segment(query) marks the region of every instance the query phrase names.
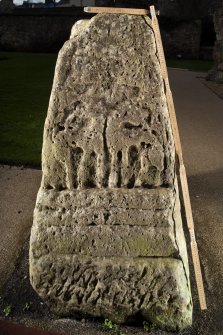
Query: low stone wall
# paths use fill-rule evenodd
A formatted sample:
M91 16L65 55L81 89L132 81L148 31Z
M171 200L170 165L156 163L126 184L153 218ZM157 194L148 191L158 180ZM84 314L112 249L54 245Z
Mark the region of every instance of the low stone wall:
M0 15L0 50L11 51L21 51L44 52L58 52L58 51L69 37L73 24L78 20L84 18L88 18L89 15L84 14L83 11L68 8L60 12L53 10L50 15L48 10L27 10L19 11L9 14Z
M58 52L62 45L69 37L73 25L77 20L92 17L88 14L84 13L82 8L70 8L62 9L58 8L52 9L43 9L16 9L13 13L9 14L0 15L0 49L8 51L20 51L43 52ZM193 21L189 20L181 22L174 19L159 17L165 53L167 57L176 57L179 53L184 58L198 58L199 56L201 26L199 21Z

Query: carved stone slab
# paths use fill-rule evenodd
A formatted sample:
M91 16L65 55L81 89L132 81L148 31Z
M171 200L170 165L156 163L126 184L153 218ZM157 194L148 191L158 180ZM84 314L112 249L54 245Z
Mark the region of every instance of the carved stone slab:
M175 172L175 151L163 84L153 31L143 17L130 15L101 14L88 21L80 21L73 27L71 37L59 53L44 134L42 161L43 165L43 177L36 204L30 244L30 270L31 282L34 288L56 314L67 315L80 313L109 319L120 323L129 321L140 316L164 328L174 330L184 328L191 324L192 308L186 247L181 219L178 190Z

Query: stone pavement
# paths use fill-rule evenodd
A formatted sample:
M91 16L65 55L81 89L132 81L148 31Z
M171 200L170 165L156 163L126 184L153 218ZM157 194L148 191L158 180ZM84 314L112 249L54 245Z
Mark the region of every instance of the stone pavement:
M1 187L0 198L0 272L0 289L7 280L14 269L15 262L20 253L24 241L29 235L32 223L33 210L36 198L36 194L40 184L41 176L41 171L33 169L25 169L21 167L13 167L1 165L0 168L0 183Z
M194 296L194 323L192 328L182 334L223 335L223 298L223 208L222 204L223 196L223 133L222 129L223 121L223 101L203 84L199 78L205 74L169 69L171 86L173 93L182 143L185 164L187 171L197 239L204 278L208 309L206 312L200 313L199 308L193 271L191 266L192 289ZM0 197L0 209L1 213L0 226L1 233L0 238L1 257L0 262L1 284L8 277L15 263L15 258L19 253L24 241L28 235L32 222L32 213L34 206L36 193L40 182L40 171L28 169L21 170L21 168L2 166L0 170L0 178L2 187ZM78 326L76 321L69 320L53 321L35 320L37 321L27 320L22 322L67 334L100 334L101 332L96 329L93 323L88 322L85 326ZM141 334L143 332L128 328L128 334ZM161 334L159 331L153 334Z

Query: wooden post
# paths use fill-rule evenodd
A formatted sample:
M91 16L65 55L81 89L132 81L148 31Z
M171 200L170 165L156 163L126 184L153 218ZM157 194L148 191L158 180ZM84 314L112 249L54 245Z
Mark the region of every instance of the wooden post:
M145 9L136 9L126 8L102 7L84 7L84 11L88 13L99 13L116 14L120 14L139 15L148 15L149 13L149 11Z
M183 197L186 216L187 224L189 230L190 236L192 257L193 261L196 281L197 286L200 305L201 310L206 310L207 308L202 275L197 244L196 241L194 228L194 224L191 205L188 186L186 172L184 164L180 139L176 116L172 94L169 83L165 57L163 49L159 25L156 14L154 6L151 6L150 9L152 20L152 26L154 31L158 53L159 60L160 64L166 92L167 103L170 117L174 140L175 144L176 152L179 162L179 171L181 186Z

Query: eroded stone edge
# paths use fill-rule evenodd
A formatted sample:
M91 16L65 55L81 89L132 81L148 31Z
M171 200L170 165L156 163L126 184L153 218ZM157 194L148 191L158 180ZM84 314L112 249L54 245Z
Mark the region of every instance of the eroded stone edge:
M191 292L190 279L187 248L185 236L184 233L181 215L181 206L179 196L179 192L177 176L176 171L175 173L175 177L173 191L175 194L175 202L173 212L173 217L175 236L175 241L179 251L179 255L182 262L183 267L186 279L187 279L187 285L190 293ZM152 30L154 35L154 39L156 44L156 54L158 63L160 64L159 58L158 56L157 41L155 37L155 33L153 29L152 21L147 16L143 17L146 23ZM192 295L191 298L191 305L193 305L192 299ZM168 107L167 101L166 99L166 104ZM164 93L164 94L166 98L166 94ZM169 108L168 111L169 113Z
M190 325L192 321L192 308L190 296L182 263L180 260L162 257L146 258L129 258L115 257L111 258L95 257L92 261L92 258L74 255L58 256L53 256L48 255L36 260L32 260L30 268L30 275L32 284L34 288L50 307L53 312L62 316L79 314L79 312L96 317L110 318L113 322L122 323L128 322L137 315L142 318L156 324L159 328L173 330L183 329ZM122 297L122 292L126 297L126 304L120 301ZM142 291L142 297L139 297L138 290Z

